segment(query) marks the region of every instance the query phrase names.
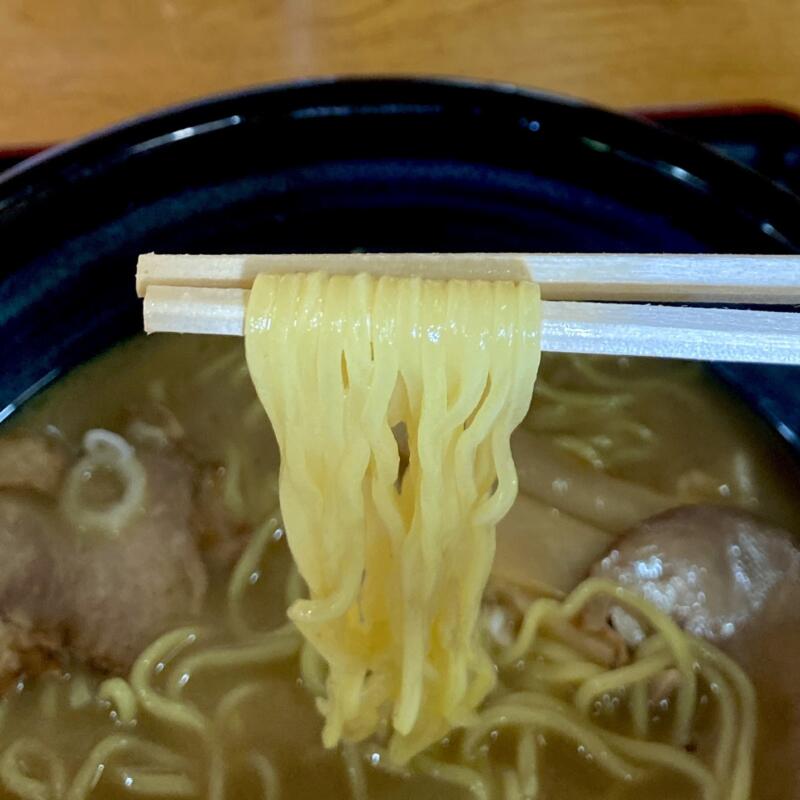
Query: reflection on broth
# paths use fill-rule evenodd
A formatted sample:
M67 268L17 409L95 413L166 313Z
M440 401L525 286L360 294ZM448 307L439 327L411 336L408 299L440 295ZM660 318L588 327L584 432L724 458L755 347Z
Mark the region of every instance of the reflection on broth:
M242 342L215 338L158 336L131 341L67 376L3 425L0 449L0 611L3 623L0 659L0 797L127 797L390 798L685 798L716 797L719 769L730 775L749 759L736 751L748 723L746 671L756 686L759 712L753 799L786 798L800 787L793 765L800 736L800 705L790 666L800 652L796 622L800 555L781 529L800 530L796 469L779 441L696 365L544 355L531 410L512 440L522 494L498 530L497 550L480 625L499 680L466 730L455 730L405 766L390 763L381 733L363 742L324 749L315 698L324 691L325 665L286 619L287 606L306 592L289 555L277 506L278 448L248 375ZM688 615L713 617L714 631L707 640L672 636L680 624L694 632ZM148 485L143 513L125 518L125 491L135 492L137 474ZM68 501L75 491L91 513L81 518ZM619 595L606 581L623 582L631 595ZM666 751L637 749L636 741L670 748Z

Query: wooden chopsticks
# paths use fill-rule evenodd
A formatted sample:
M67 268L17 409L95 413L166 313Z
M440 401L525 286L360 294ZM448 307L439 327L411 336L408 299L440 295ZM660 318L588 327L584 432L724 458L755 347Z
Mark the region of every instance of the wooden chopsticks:
M424 277L535 280L540 284L543 299L548 300L769 304L800 304L800 257L765 255L578 254L467 254L187 255L141 255L137 269L137 292L141 298L149 285L165 285L214 288L250 288L256 275L262 272L280 273L324 270L332 273L353 274L360 272L394 275L418 275Z
M445 278L537 280L543 297L542 349L548 351L786 364L800 364L800 314L778 311L638 305L617 301L791 305L800 303L800 256L595 254L419 254L273 255L149 255L140 256L137 272L137 293L144 298L145 331L243 335L248 293L256 274L323 270L340 274L370 273Z

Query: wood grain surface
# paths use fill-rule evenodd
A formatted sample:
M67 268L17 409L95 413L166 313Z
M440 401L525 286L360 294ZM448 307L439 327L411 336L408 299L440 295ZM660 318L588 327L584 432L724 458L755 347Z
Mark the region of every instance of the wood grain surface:
M140 112L205 94L270 81L329 74L447 74L507 81L587 98L616 107L743 101L762 101L800 108L800 0L0 0L0 145L53 141L77 135Z

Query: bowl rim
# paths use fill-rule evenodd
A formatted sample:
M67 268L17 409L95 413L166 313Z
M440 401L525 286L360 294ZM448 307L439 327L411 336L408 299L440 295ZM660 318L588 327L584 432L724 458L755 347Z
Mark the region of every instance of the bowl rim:
M0 187L27 171L91 145L134 132L144 127L186 114L208 109L227 103L334 86L340 87L381 84L410 88L422 86L484 91L521 97L563 105L589 109L624 117L632 117L632 113L611 110L599 104L564 93L520 85L510 82L448 75L376 74L364 75L343 73L334 75L323 75L255 83L238 88L217 91L166 104L145 112L134 114L85 133L44 147L6 170L0 173Z
M225 125L248 121L237 115L237 109L264 114L296 113L297 107L338 108L339 115L356 119L365 113L389 115L405 113L422 99L433 105L431 113L444 118L447 109L470 107L486 114L543 112L556 116L574 131L599 129L613 152L629 158L652 171L688 174L709 187L707 194L719 193L740 213L774 241L778 251L800 252L800 197L762 175L700 143L633 112L611 110L590 101L513 83L462 77L380 74L363 76L335 75L259 84L190 99L132 117L46 149L0 173L0 213L78 180L82 174L99 172L109 157L115 162L135 159L137 154L181 138L193 137ZM387 101L376 100L375 92L386 91Z

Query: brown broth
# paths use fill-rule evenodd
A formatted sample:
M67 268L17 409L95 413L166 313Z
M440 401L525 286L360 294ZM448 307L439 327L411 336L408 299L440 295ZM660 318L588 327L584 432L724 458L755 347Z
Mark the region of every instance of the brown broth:
M3 432L55 430L76 448L85 429L93 427L119 428L124 415L154 398L168 406L184 426L193 454L205 461L227 463L235 451L252 488L244 499L253 523L265 517L276 502L274 478L279 459L268 422L260 407L245 368L242 342L219 338L159 336L132 340L73 372L37 397L3 426ZM676 363L591 361L614 386L598 387L566 357L547 356L540 375L551 387L628 395L625 416L650 430L647 455L608 466L608 473L672 496L688 485L698 498L743 505L792 531L800 531L797 466L780 439L702 368ZM237 710L226 731L223 757L230 763L228 797L261 797L258 780L243 758L251 751L266 753L278 771L282 800L344 798L352 792L346 766L339 753L324 750L320 742L321 721L293 660L265 669L244 669L191 680L186 693L201 709L211 710L226 690L251 681L263 688ZM102 678L77 667L69 673L23 681L3 699L4 720L0 728L0 752L24 735L43 740L63 758L71 776L94 745L108 734L125 730L92 694ZM681 779L655 772L646 782L627 787L609 780L571 745L554 738L541 741L542 800L592 797L614 800L637 797L692 798L696 791ZM267 631L285 620L285 581L291 562L283 540L271 544L269 561L254 580L249 601L254 626ZM371 767L367 760L368 795L377 800L467 798L468 792L424 776L402 778ZM774 736L769 716L762 718L754 800L777 798L780 781L767 777L785 766L769 759ZM197 743L147 720L138 723L134 733L192 757L198 785L203 787L203 760L196 757ZM202 617L188 623L211 626L220 640L226 641L224 574L215 574ZM598 424L571 414L549 437L568 435L588 440L599 435ZM134 796L106 775L91 796L106 799ZM491 747L491 757L501 764L511 757L502 737ZM72 693L71 687L86 681L90 693ZM530 422L547 402L537 397ZM439 755L446 761L454 756L444 745ZM81 703L79 708L70 707L70 697Z

